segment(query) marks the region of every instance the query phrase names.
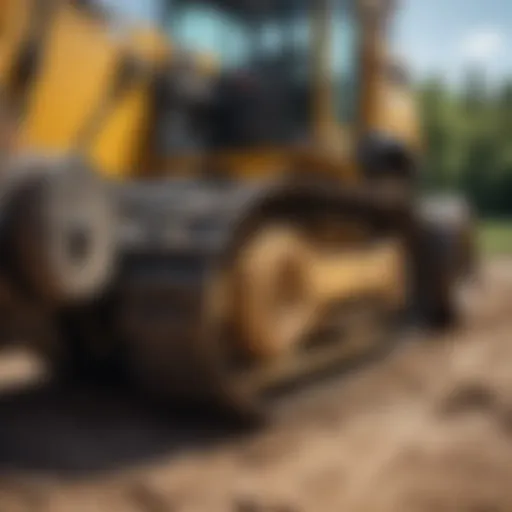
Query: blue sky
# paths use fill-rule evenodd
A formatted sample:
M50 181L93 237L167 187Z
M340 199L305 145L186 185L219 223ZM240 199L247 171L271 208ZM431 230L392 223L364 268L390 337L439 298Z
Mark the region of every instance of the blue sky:
M512 0L399 0L402 5L395 27L395 48L406 60L416 76L423 76L433 73L442 74L455 84L459 81L464 69L471 64L477 64L485 70L491 80L501 80L506 76L512 77Z

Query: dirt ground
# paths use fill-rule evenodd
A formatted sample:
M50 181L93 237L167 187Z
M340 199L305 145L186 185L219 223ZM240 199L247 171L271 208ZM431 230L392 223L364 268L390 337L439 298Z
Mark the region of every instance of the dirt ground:
M20 374L34 371L26 357L15 354L0 363L0 384L5 390L0 398L0 512L221 512L403 512L510 512L512 508L512 307L512 259L489 262L478 290L468 296L469 319L461 329L440 339L410 337L389 356L290 400L272 426L257 432L230 433L226 427L204 419L171 420L158 417L114 391L54 390L43 386L9 387Z

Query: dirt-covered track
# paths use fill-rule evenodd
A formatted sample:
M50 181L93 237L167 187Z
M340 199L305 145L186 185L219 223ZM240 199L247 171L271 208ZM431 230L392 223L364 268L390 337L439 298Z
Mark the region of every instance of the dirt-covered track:
M462 511L512 511L512 316L512 259L487 263L477 294L468 300L471 316L462 328L442 338L408 339L389 356L317 386L287 402L272 426L253 432L239 431L215 421L210 417L162 418L118 391L7 387L6 377L0 383L5 390L0 398L0 511L89 512L237 511L242 512L326 511L385 512ZM30 369L20 357L0 363L0 374L13 379Z

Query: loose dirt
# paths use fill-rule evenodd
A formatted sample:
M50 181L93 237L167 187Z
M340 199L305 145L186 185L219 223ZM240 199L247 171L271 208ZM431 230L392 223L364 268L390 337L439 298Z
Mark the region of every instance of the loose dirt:
M512 266L512 259L489 262L476 291L467 296L469 316L462 328L441 338L410 336L388 356L315 388L285 404L271 426L254 432L235 432L209 418L161 418L114 390L55 390L40 386L21 387L19 376L38 372L24 354L0 363L0 386L5 390L0 398L0 512L222 512L444 512L509 512L512 508Z

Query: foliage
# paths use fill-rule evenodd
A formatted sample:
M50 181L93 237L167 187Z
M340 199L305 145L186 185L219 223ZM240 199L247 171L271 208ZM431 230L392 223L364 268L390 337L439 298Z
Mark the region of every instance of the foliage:
M508 255L512 254L512 222L509 220L504 220L500 221L488 221L482 222L479 232L479 236L480 248L484 254L497 255Z
M488 87L483 74L474 68L468 72L462 88L455 90L436 78L430 79L420 87L419 100L423 122L423 128L427 150L425 157L425 185L428 189L443 190L458 190L466 194L481 215L494 217L501 216L512 216L512 81L492 88Z

